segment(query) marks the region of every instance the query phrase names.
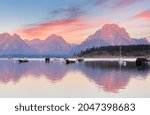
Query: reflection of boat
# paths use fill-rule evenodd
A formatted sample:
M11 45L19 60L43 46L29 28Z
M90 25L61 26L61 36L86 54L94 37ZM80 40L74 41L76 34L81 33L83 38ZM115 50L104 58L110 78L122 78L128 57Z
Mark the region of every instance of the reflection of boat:
M77 59L78 62L84 62L84 59L82 58Z
M53 61L57 61L56 62L60 61L60 58L54 58Z
M8 60L13 60L13 58L8 58Z
M30 61L26 58L24 58L22 59L17 60L20 62L18 63L25 63Z
M66 64L76 63L75 62L77 61L66 59L65 62L66 60Z
M148 64L148 62L147 58L137 58L136 61L136 66L146 66L144 65Z

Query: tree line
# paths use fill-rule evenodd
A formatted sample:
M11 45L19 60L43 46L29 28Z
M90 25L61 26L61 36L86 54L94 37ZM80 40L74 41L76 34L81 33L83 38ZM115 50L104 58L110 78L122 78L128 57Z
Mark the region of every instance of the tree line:
M97 47L89 48L84 51L82 50L77 54L75 54L75 56L80 57L100 56L106 56L104 55L113 56L119 56L121 52L122 57L123 56L150 56L150 45L124 45L120 46L109 46Z

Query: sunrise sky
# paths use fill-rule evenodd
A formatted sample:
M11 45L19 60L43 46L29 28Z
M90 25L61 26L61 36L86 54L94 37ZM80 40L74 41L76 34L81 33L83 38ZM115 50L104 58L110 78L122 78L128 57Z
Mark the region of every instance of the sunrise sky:
M8 32L12 34L17 32L23 39L27 39L31 40L35 38L45 39L48 35L54 34L61 35L67 42L72 43L80 43L90 35L94 33L99 29L105 24L115 23L122 27L126 28L127 32L129 33L131 37L135 37L139 38L142 37L146 37L150 40L150 0L0 0L0 33Z

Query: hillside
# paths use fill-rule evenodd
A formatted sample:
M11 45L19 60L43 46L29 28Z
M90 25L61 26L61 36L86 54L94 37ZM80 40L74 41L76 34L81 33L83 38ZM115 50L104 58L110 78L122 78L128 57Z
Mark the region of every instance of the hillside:
M82 51L76 55L74 56L77 57L116 57L120 56L120 46L106 46L102 47L94 47L90 49L88 49L84 51ZM150 45L123 45L125 46L121 46L121 56L126 57L131 57L146 56L150 56Z

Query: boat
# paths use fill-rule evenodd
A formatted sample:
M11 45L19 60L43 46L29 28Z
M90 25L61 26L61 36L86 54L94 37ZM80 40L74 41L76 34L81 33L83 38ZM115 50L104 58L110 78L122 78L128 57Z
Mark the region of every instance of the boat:
M71 64L77 62L74 60L65 59L66 63L67 64Z
M45 62L48 63L50 62L50 58L45 58Z
M30 61L26 58L24 58L22 59L17 60L20 62L18 63L26 63Z
M77 59L78 62L84 62L84 59L82 58Z
M137 58L136 61L136 66L144 66L148 64L148 59L144 57L139 57L141 58Z

